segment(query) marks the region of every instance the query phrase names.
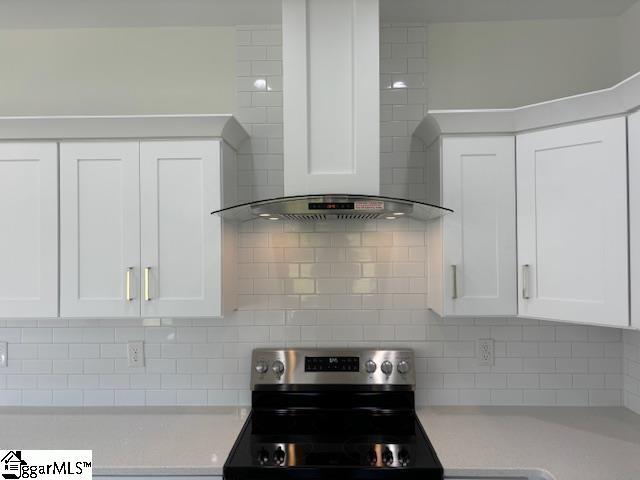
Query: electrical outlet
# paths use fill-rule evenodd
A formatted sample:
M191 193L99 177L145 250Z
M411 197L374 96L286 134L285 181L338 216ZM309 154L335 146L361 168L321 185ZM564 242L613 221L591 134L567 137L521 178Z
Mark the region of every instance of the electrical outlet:
M494 362L494 343L493 339L478 339L477 344L477 361L479 366L493 366Z
M8 346L7 342L0 342L0 368L7 367L8 359Z
M140 342L130 342L127 344L128 362L128 367L143 367L145 363L144 362L144 344L141 340Z

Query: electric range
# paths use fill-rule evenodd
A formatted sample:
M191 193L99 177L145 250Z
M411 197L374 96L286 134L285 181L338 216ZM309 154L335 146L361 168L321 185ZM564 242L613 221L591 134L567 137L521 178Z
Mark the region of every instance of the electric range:
M414 396L415 384L414 356L411 350L255 349L252 356L252 410L231 451L223 470L225 480L329 479L336 480L414 480L443 480L443 468L415 412Z

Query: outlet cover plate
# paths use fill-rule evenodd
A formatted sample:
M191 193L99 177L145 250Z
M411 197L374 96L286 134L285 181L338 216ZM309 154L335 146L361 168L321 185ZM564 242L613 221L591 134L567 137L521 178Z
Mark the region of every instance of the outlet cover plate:
M477 344L477 361L479 366L494 366L494 339L478 339Z
M144 367L144 343L141 341L137 342L129 342L127 345L127 350L128 366L133 368Z

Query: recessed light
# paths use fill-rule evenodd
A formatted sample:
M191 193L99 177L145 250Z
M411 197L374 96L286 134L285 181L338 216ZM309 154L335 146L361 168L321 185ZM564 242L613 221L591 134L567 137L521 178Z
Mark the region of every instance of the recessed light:
M279 220L279 218L277 217L269 217L269 220Z
M384 218L386 218L386 219L390 220L394 220L398 217L392 216L388 216Z
M262 213L258 215L261 217L269 217L272 215L268 213Z
M392 215L396 216L400 216L404 215L404 212L396 212Z

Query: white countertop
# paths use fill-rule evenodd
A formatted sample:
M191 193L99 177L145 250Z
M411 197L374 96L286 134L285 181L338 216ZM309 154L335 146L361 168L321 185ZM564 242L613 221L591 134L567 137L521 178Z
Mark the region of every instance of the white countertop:
M557 480L640 480L640 416L623 408L567 407L430 407L418 410L419 417L436 450L448 476L454 476L465 471L491 474L493 470L507 471L546 470Z
M222 475L222 467L249 412L249 408L221 407L146 407L28 408L8 407L0 409L0 449L93 449L93 475Z
M640 416L621 408L527 407L430 407L419 409L418 414L444 466L447 477L482 475L516 476L538 471L543 479L545 470L558 480L640 480ZM246 408L224 407L189 407L57 408L28 408L6 407L0 409L0 448L35 449L93 449L94 475L222 475L222 467L248 412Z

